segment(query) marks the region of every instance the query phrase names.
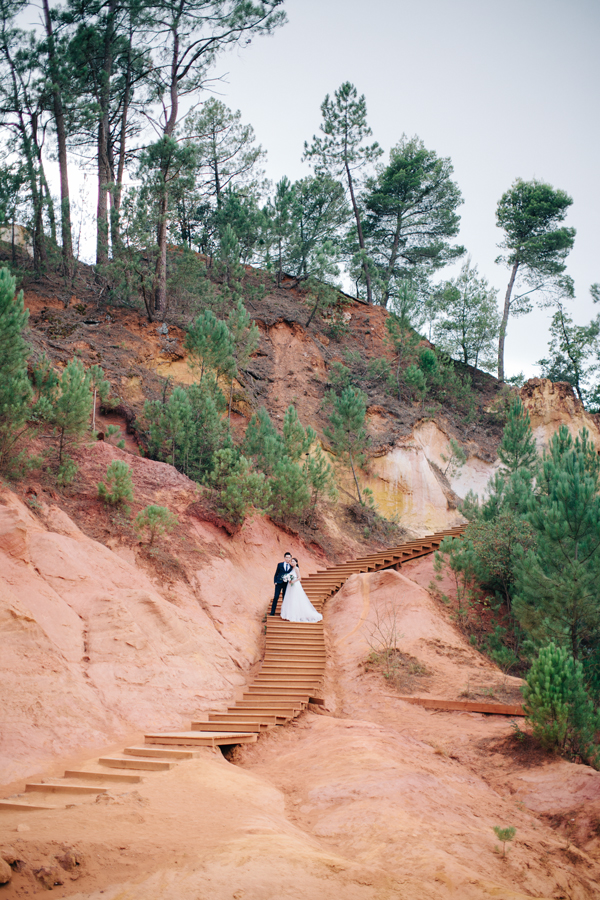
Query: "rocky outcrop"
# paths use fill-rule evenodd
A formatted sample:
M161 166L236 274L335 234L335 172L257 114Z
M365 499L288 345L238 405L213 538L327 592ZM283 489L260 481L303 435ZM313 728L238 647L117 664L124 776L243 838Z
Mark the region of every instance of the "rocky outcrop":
M577 398L571 385L564 382L555 383L543 378L535 378L529 380L520 391L520 397L530 416L531 424L539 450L546 446L552 436L562 424L575 436L584 428L588 430L593 444L600 449L600 431L595 417L586 412L581 401Z

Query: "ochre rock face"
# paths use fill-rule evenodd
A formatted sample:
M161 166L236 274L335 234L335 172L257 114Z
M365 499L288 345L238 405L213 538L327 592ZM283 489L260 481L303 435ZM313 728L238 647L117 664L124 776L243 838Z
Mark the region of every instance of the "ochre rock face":
M447 467L452 452L449 435L443 420L417 423L409 436L400 438L389 451L371 461L370 474L366 480L382 513L396 519L419 535L448 528L464 521L455 506L470 490L482 497L485 493L487 483L499 466L498 462L491 463L475 441L463 446L468 456L466 463L454 473ZM588 430L593 444L600 450L600 431L595 417L586 412L569 383L553 383L547 379L534 378L528 381L520 391L520 396L530 416L533 433L540 453L547 446L553 434L564 424L575 437L584 427Z
M179 530L187 533L193 565L182 567L179 580L166 582L140 563L135 550L109 537L113 549L86 536L63 510L39 502L38 517L10 491L0 491L0 706L3 726L0 742L0 784L36 771L58 754L63 756L87 747L104 747L119 736L144 729L188 728L192 718L211 708L225 709L262 655L262 618L272 597L274 568L288 548L301 559L306 573L317 569L317 560L300 541L281 533L267 519L250 519L233 539L220 529L183 514ZM169 494L169 473L173 483L184 478L169 466L130 457L137 490L159 488L153 481L159 474L163 499ZM93 448L92 457L99 456L105 472L106 459L121 453L106 445ZM171 484L171 496L177 500L175 483Z
M370 467L371 476L367 480L379 508L383 514L398 521L418 534L430 533L452 527L465 521L457 509L457 503L470 489L481 496L496 466L479 457L477 445L467 446L468 458L464 466L454 473L447 466L452 453L449 434L437 422L427 421L418 424L409 437L399 439L389 452L372 460Z
M600 433L595 417L586 412L570 384L563 382L554 383L547 379L535 378L529 380L520 391L520 396L525 407L529 414L533 431L539 450L547 445L554 432L562 425L566 426L574 437L584 428L588 430L593 444L600 449Z

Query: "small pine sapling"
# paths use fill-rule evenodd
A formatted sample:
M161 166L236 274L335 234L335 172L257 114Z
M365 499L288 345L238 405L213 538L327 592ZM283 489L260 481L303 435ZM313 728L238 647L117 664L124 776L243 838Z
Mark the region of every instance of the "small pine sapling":
M98 496L104 503L114 506L121 506L127 515L131 510L125 501L132 501L134 496L130 467L125 462L118 460L114 460L107 466L106 483L101 481L98 485Z
M526 683L523 687L524 709L532 728L533 735L545 749L557 751L563 755L579 757L594 768L600 768L600 749L595 742L596 735L600 728L600 715L595 710L586 688L582 664L572 656L566 648L557 646L552 642L541 649L528 674Z
M367 403L367 396L362 391L347 386L339 397L332 394L333 409L329 417L330 426L324 429L325 436L331 443L333 451L341 457L349 461L358 497L359 503L364 505L356 472L356 467L363 465L369 442L365 424Z
M493 826L493 830L496 836L503 846L503 850L502 857L505 858L506 854L506 843L512 841L516 834L516 828L513 826L503 828L499 826Z
M150 505L138 513L135 520L135 527L138 532L148 531L149 536L149 546L152 546L156 537L161 536L166 532L171 532L178 524L178 518L166 508L156 505Z
M48 419L59 439L58 452L58 462L59 474L63 467L63 456L65 448L68 442L78 443L87 429L93 405L91 386L93 376L90 370L86 371L80 360L74 359L69 362L63 371L50 399L51 408L48 414Z
M467 455L458 442L454 438L450 438L450 451L448 455L440 454L441 459L446 465L443 474L448 477L453 478L464 465L467 460Z

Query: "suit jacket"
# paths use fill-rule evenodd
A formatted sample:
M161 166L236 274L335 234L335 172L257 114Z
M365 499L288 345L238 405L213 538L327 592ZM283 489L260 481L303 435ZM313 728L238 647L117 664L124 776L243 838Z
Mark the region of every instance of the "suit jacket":
M286 574L285 563L281 562L277 565L276 572L274 578L274 584L283 583L283 579L285 574ZM290 563L288 573L292 571L292 567Z

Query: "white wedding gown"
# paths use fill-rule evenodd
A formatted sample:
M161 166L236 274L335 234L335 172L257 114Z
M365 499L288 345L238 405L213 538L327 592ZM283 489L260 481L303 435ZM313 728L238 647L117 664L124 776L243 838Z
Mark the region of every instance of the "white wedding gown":
M323 617L314 607L311 603L299 580L288 584L281 609L281 618L288 621L295 622L302 622L315 623L321 621Z

